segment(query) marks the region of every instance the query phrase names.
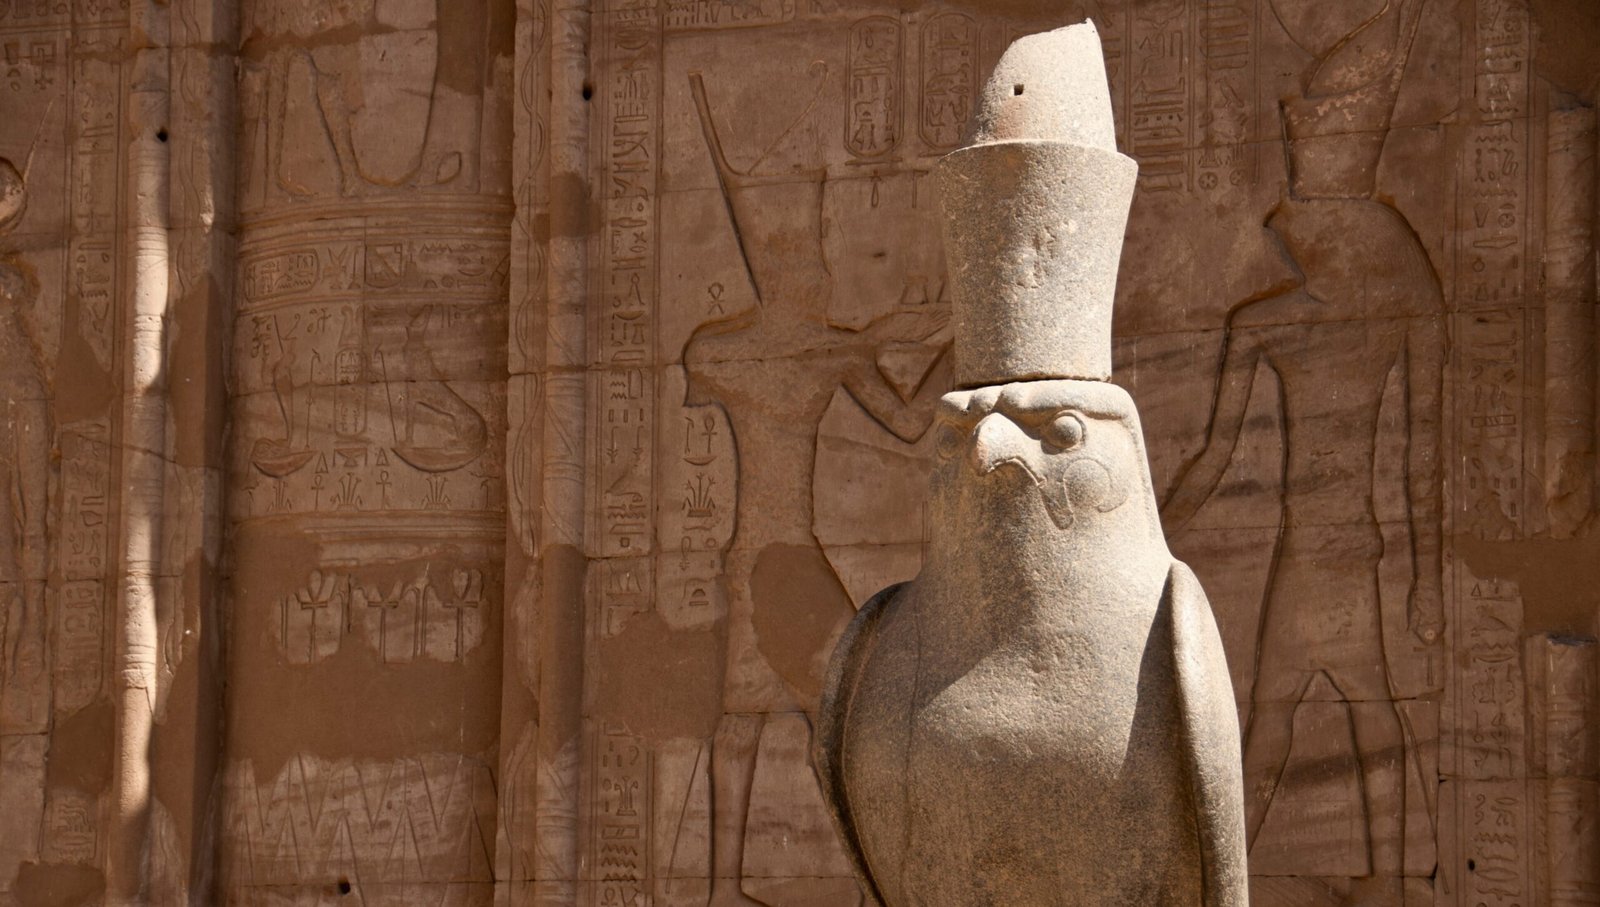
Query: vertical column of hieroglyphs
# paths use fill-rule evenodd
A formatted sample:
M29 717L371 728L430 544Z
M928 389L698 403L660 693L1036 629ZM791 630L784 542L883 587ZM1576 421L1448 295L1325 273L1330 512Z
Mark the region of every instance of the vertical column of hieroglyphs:
M929 151L939 153L948 152L958 145L972 111L977 92L979 73L978 46L979 22L971 16L960 12L942 12L929 17L922 27L918 60L919 102L916 112L916 122L919 133Z
M1468 74L1471 118L1463 139L1458 209L1455 291L1459 341L1457 402L1460 409L1460 457L1465 473L1459 477L1458 530L1489 540L1509 540L1523 536L1525 511L1523 440L1525 430L1522 391L1528 351L1525 308L1530 276L1527 256L1529 203L1529 27L1527 9L1521 0L1477 0L1473 48Z
M103 808L110 783L110 766L95 754L110 746L114 720L106 693L116 536L116 406L120 375L121 225L124 69L129 19L125 3L0 3L0 158L0 438L0 638L0 900L28 900L43 886L77 881L94 887L104 847Z
M359 889L368 903L485 902L491 897L500 683L510 199L512 3L368 0L329 7L286 0L246 3L241 24L238 256L228 503L232 560L222 884L226 901L268 886L285 892Z
M1128 3L1126 14L1106 19L1108 65L1123 147L1140 161L1141 186L1148 191L1203 191L1210 194L1229 187L1239 187L1254 178L1257 130L1257 43L1259 32L1256 0L1200 0L1181 2Z
M604 8L598 35L603 78L597 87L596 191L599 196L599 252L594 289L592 343L597 366L592 391L599 401L591 437L593 554L599 558L597 631L602 637L615 636L631 615L649 610L653 591L650 557L654 540L653 482L656 382L653 372L657 310L658 246L656 216L660 106L660 17L655 4L624 0L611 0Z
M1529 155L1530 39L1528 10L1523 0L1476 0L1463 11L1473 26L1464 32L1463 95L1467 116L1460 143L1453 295L1455 449L1451 522L1454 534L1494 542L1524 537L1526 512L1524 447L1529 271ZM1442 766L1454 812L1453 848L1441 852L1441 886L1458 904L1497 907L1526 904L1533 896L1527 788L1525 683L1521 656L1522 600L1517 584L1500 577L1477 575L1459 557L1455 560L1451 613L1454 674L1449 692L1454 727Z
M901 146L904 114L904 28L897 17L867 16L852 24L848 41L844 132L846 148L857 165L882 161Z
M1600 897L1600 772L1596 687L1598 680L1595 640L1552 634L1535 634L1525 644L1530 689L1532 802L1529 814L1540 817L1533 830L1539 865L1533 868L1543 903L1558 907L1594 904Z
M627 668L603 656L607 641L622 635L628 622L650 612L657 590L653 558L656 542L657 374L659 241L657 217L661 121L661 9L649 0L604 0L595 37L594 193L598 212L598 245L591 291L590 347L596 365L590 381L590 557L588 641L584 660L621 672ZM650 889L650 854L652 750L624 719L603 705L588 717L585 785L588 836L581 847L586 878L595 882L580 893L586 904L643 903Z
M1475 577L1464 567L1457 566L1454 631L1459 653L1453 685L1455 736L1440 766L1446 777L1441 797L1452 796L1456 827L1448 830L1454 853L1441 849L1441 885L1457 904L1504 906L1525 904L1532 895L1528 848L1525 686L1520 656L1521 596L1515 583Z
M1550 535L1558 539L1574 536L1593 510L1596 427L1595 295L1596 283L1596 111L1552 88L1550 109L1546 113L1545 223L1543 272L1544 306L1544 407L1543 494Z
M1205 0L1196 7L1199 60L1196 77L1203 85L1198 88L1201 124L1195 168L1196 187L1210 195L1229 187L1240 187L1255 179L1258 153L1258 102L1256 97L1259 33L1255 0Z
M1192 88L1194 57L1194 14L1201 4L1184 0L1129 3L1125 42L1131 63L1124 86L1127 96L1121 111L1126 119L1124 150L1140 162L1139 186L1146 192L1189 191L1193 175L1190 163L1196 146L1194 100Z

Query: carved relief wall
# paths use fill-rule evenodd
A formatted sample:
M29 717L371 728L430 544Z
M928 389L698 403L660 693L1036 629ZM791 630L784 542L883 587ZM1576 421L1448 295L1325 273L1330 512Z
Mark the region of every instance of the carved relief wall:
M372 903L488 903L491 897L501 632L510 192L511 9L507 3L360 3L326 6L263 0L242 8L238 108L238 256L231 369L232 434L229 458L230 638L220 892L246 902L267 889L279 898L341 884ZM300 714L290 731L280 711L290 705Z
M0 155L0 219L4 252L0 254L0 336L6 443L0 458L1 506L0 601L5 608L4 667L0 674L0 797L7 819L0 860L8 891L26 890L23 867L48 867L64 875L95 864L104 831L95 799L110 777L83 759L50 758L62 738L80 727L110 735L107 660L116 602L113 477L120 466L112 443L121 360L115 347L122 320L116 302L128 276L118 251L123 163L118 142L125 122L120 69L102 58L117 55L126 42L127 16L109 9L98 28L46 10L7 9L1 19L7 49L5 118L28 128L8 128Z
M553 137L562 115L588 118L564 165L588 186L593 239L544 275L550 319L582 291L588 318L562 339L588 357L588 397L563 423L588 446L561 466L582 487L590 577L583 613L560 618L586 655L563 689L569 748L542 756L562 781L563 861L589 884L542 894L583 903L856 903L844 866L818 813L804 758L820 660L856 604L919 565L929 402L945 386L945 275L930 220L927 168L957 140L976 84L1010 37L1090 16L1105 36L1122 146L1141 161L1141 178L1119 297L1118 370L1146 409L1169 528L1216 598L1245 722L1254 892L1258 903L1515 903L1591 896L1592 759L1568 798L1547 792L1557 771L1538 765L1536 681L1556 658L1587 664L1594 603L1567 592L1527 620L1511 576L1586 555L1593 466L1593 69L1552 32L1595 25L1573 9L1509 3L1383 2L1327 7L1288 1L1095 3L1068 10L765 3L600 4L586 17L537 7L525 55L553 62L523 77L557 89L551 107L530 106L522 136ZM1566 742L1578 761L1590 759L1588 730ZM1588 728L1586 692L1564 704ZM586 25L589 69L571 57ZM559 89L582 84L581 108Z
M1244 731L1253 900L1260 905L1560 905L1600 900L1600 744L1596 740L1596 118L1600 13L1578 0L1087 0L1070 3L884 3L835 0L171 0L0 0L0 606L0 903L332 903L856 906L862 900L821 804L807 754L824 660L857 606L922 563L933 404L949 384L949 298L930 168L959 142L978 85L1015 36L1092 18L1105 44L1120 145L1141 167L1117 297L1116 374L1139 401L1168 535L1205 583L1225 639Z

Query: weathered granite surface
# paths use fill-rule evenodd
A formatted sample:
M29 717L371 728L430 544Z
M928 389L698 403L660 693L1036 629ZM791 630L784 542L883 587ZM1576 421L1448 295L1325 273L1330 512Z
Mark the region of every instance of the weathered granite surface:
M944 396L935 425L939 458L929 494L930 543L920 574L875 596L850 623L833 654L817 717L815 763L826 800L870 900L887 906L996 904L1243 905L1248 901L1239 726L1221 640L1200 583L1166 548L1134 401L1117 386L1087 379L1109 363L1112 291L1136 167L1110 147L1112 115L1095 27L1087 22L1017 40L1003 55L974 113L975 140L938 162L948 263L954 275L956 377L983 385ZM1045 826L1032 819L1039 812L1058 818Z
M935 161L957 148L1000 53L1020 37L1092 18L1102 38L1117 148L1140 165L1117 285L1111 363L1144 417L1152 483L1174 554L1194 566L1217 617L1241 716L1251 896L1256 905L1584 903L1600 883L1596 785L1595 288L1595 120L1600 12L1587 0L900 0L582 0L0 0L0 650L0 903L438 903L855 905L861 896L807 759L828 652L862 603L920 570L931 529L923 495L937 459L936 403L954 384L952 280L939 235Z

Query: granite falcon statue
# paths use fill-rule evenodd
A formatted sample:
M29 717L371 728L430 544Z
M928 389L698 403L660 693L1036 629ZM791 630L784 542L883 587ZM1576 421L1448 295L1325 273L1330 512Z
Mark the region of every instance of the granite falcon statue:
M926 563L916 580L882 591L861 610L835 650L819 717L815 761L826 797L870 899L888 907L971 907L975 905L1244 905L1247 901L1238 719L1219 636L1199 582L1166 548L1134 401L1109 379L1111 303L1136 166L1116 151L1099 39L1088 23L1013 43L984 90L968 146L942 159L938 171L955 292L956 391L943 398L930 503L932 535Z

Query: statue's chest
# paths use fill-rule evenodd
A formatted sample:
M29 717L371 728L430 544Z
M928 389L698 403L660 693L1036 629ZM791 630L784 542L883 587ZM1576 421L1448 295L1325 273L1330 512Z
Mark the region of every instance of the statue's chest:
M1158 690L1160 700L1171 700L1170 653L1153 653L1150 621L1132 621L1125 627L1055 625L1016 635L1000 644L986 645L954 635L942 641L912 628L908 619L891 622L865 668L848 719L861 760L889 760L920 775L960 777L999 766L1031 784L1059 775L1079 778L1118 772L1127 753L1137 716L1165 708L1150 695Z
M1093 651L1083 639L1063 638L1033 651L996 653L982 657L954 679L930 665L924 668L925 683L905 701L913 704L909 717L907 763L916 776L952 782L978 774L998 773L1020 785L1069 784L1095 777L1115 777L1127 750L1138 694L1137 664L1127 664L1113 652Z
M868 852L890 865L908 867L903 884L921 886L991 875L985 867L1014 861L1017 854L1040 854L1039 872L1053 875L1064 860L1093 859L1102 851L1092 829L1112 815L1118 825L1138 821L1151 804L1173 801L1181 772L1173 740L1177 715L1168 652L1150 653L1148 633L1126 645L1062 633L1035 644L986 653L919 650L910 637L886 634L862 676L847 719L845 765L851 810ZM1040 847L1029 839L1044 823L1053 828L1065 821L1077 822L1070 847Z

